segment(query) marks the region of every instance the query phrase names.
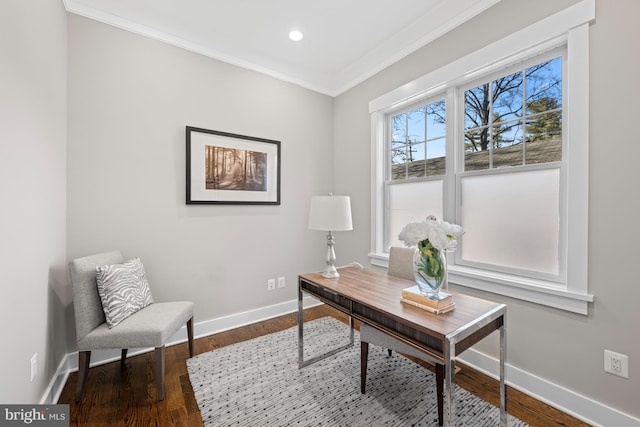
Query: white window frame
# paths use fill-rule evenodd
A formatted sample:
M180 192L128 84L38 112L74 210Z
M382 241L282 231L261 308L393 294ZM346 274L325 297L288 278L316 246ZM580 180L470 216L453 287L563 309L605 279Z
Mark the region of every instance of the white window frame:
M519 165L506 168L491 168L469 171L465 171L465 153L463 147L465 140L464 130L457 128L456 142L460 154L457 158L458 162L455 176L456 192L455 218L462 218L461 207L462 203L461 184L464 178L488 175L494 176L502 174L519 173L557 169L560 177L560 200L566 200L566 180L567 126L562 127L562 147L563 159L555 162ZM465 91L486 83L491 83L496 79L515 73L544 62L562 56L563 65L562 77L563 85L561 109L565 115L567 74L565 65L567 57L566 44L560 45L514 65L485 76L475 81L458 88L457 109L458 123L464 123L465 113ZM548 286L565 287L566 279L567 252L565 248L567 243L567 216L564 211L565 203L560 202L560 232L558 244L559 270L557 274L528 271L519 274L517 269L505 266L487 264L483 267L494 272L502 272L510 276L518 276L522 274L527 277L535 279L542 279ZM470 266L472 270L483 271L482 263L464 260L460 250L455 253L455 265L461 268Z
M462 154L455 148L458 117L449 113L456 102L457 88L525 59L561 46L566 46L567 52L565 63L567 83L563 106L567 120L563 125L563 142L564 158L567 163L564 198L561 204L566 210L566 247L560 247L566 254L566 281L560 283L453 264L449 265L449 280L452 284L496 293L585 315L594 296L588 293L588 192L589 172L588 168L589 118L589 26L595 19L595 0L584 0L557 13L370 101L372 147L371 250L369 257L372 264L387 267L388 261L384 239L385 204L384 185L386 166L385 135L385 117L388 113L441 93L446 93L447 107L447 170L451 172ZM447 172L444 184L444 220L456 222L456 180Z
M391 151L390 145L392 130L389 125L390 115L385 114L384 122L386 143L384 145L385 154L383 155L385 163L383 184L384 188L384 199L389 200L390 186L401 185L411 183L431 181L442 181L443 194L446 198L446 187L447 175L436 175L413 178L407 178L392 180L389 175L392 167L391 159L388 155ZM406 106L399 110L393 110L392 115L405 113L421 106L425 106L443 99L448 103L449 99L445 93L437 93L432 96L427 97L412 105ZM383 248L389 247L390 243L390 236L387 234L390 227L389 209L387 212L383 226ZM445 126L445 142L448 144L450 138L446 136L452 131L449 124L449 120L452 114L447 106L445 110L446 121ZM448 161L447 154L452 152L448 145L445 148L445 170L449 171L453 164ZM388 210L388 205L384 207Z

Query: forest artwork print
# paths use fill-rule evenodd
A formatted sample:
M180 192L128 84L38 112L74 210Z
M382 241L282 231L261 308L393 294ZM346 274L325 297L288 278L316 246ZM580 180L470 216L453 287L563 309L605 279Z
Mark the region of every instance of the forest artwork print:
M265 152L252 151L207 145L205 147L205 157L206 189L213 190L266 191L266 160L267 156Z
M280 204L280 141L186 126L186 204Z

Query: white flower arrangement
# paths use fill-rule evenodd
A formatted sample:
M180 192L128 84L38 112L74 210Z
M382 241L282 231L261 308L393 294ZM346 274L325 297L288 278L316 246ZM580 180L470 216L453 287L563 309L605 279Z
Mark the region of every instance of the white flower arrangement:
M402 241L408 246L418 246L418 244L426 240L437 250L448 251L454 251L457 246L457 238L463 234L464 232L461 226L456 224L452 224L445 221L440 221L431 215L424 221L407 224L398 235L398 239ZM426 242L422 245L426 245Z
M422 294L430 297L438 294L441 288L446 282L446 263L445 252L455 250L457 246L457 238L464 233L461 226L443 221L439 221L433 216L428 216L425 221L407 224L398 235L399 240L403 241L408 247L417 246L414 258L414 275L418 286Z

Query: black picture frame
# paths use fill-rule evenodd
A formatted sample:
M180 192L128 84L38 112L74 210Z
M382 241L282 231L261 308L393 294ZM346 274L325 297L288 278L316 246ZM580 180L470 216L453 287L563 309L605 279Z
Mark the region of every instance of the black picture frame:
M281 145L279 141L194 127L186 125L186 204L227 204L250 205L280 205L280 179Z

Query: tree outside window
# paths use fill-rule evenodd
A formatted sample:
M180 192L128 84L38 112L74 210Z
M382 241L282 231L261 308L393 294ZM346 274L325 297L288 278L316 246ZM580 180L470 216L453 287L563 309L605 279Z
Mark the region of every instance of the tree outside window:
M562 161L562 59L559 57L480 85L465 91L464 116L464 146L466 171Z

